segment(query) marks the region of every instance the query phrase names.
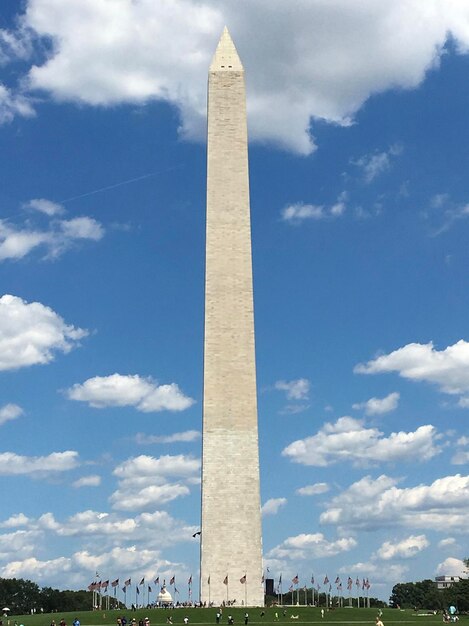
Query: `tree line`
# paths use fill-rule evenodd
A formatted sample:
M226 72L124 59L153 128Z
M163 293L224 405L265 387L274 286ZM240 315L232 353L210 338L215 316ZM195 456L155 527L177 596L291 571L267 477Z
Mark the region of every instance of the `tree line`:
M38 613L42 612L47 613L58 611L64 612L90 610L92 606L92 593L88 591L82 590L77 591L67 590L63 591L49 587L40 588L37 584L29 580L10 578L0 578L0 607L8 607L12 615L29 613L33 610Z
M437 590L434 580L425 580L418 582L397 584L393 587L390 602L391 606L403 608L438 610L448 609L449 606L454 606L461 612L469 611L469 579L464 579L455 583L451 586L441 590Z

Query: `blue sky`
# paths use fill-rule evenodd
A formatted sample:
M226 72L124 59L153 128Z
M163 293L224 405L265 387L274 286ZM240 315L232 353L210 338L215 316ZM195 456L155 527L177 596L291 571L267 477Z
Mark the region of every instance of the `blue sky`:
M29 0L21 4L5 1L0 8L0 482L3 498L0 520L0 576L28 577L44 585L78 588L88 585L97 570L104 579L175 578L183 600L190 574L197 580L200 492L205 180L204 116L207 69L224 24L228 25L245 66L248 90L251 188L264 558L271 576L288 581L298 573L302 585L314 578L370 578L371 593L386 600L394 583L459 573L468 551L469 373L469 255L468 112L469 108L469 8L462 2L396 0L392 3L358 2L251 2L238 5L212 0L119 1Z

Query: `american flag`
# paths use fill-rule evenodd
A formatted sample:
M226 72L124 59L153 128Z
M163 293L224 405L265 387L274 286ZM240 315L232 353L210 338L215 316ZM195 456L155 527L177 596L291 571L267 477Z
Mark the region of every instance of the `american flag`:
M113 588L118 586L119 584L119 579L117 579L113 581L112 580L111 587L113 587Z
M192 575L191 575L188 581L188 582L189 587L192 583Z
M240 583L243 584L246 582L246 574L244 575L240 578Z
M136 592L139 596L140 592L139 588L137 585Z
M151 593L152 591L152 590L151 586L148 586L148 593Z
M172 576L169 583L170 585L174 585L175 583L175 576Z
M207 584L210 585L210 574L207 580Z
M298 584L299 580L298 574L292 579L292 583L294 584Z
M107 588L109 585L109 580L107 580L103 582L102 581L101 585L104 589L108 589Z
M154 581L155 586L156 585L159 585L159 575Z
M131 585L131 578L130 578L124 582L124 584L126 587Z
M314 575L312 575L311 580L311 584L314 585Z
M330 582L329 581L327 574L324 579L324 580L323 584L325 585Z
M223 584L228 585L228 576L227 574L224 580L223 579Z
M340 583L340 579L338 575L335 580L335 583L336 585Z
M139 584L140 586L144 584L145 580L145 578L143 577L140 582Z

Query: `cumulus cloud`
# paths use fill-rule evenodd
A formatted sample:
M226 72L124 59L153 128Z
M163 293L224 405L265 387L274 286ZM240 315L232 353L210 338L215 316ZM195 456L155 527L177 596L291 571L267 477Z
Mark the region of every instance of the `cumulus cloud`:
M296 494L302 496L306 496L317 495L328 492L330 488L327 483L322 482L320 483L315 483L315 484L303 487L296 490Z
M307 204L301 202L288 205L282 209L281 214L282 220L293 224L297 225L306 220L322 220L341 216L345 212L347 196L346 192L342 192L339 196L334 204L330 206Z
M0 425L12 420L16 419L24 414L23 409L19 406L13 403L9 403L0 408Z
M67 325L61 317L50 308L38 302L28 303L20 298L12 295L5 295L0 298L0 371L20 368L37 364L46 364L54 359L55 353L60 352L67 353L78 345L79 340L89 333L85 330Z
M402 377L414 381L422 381L436 384L444 393L462 396L459 401L461 406L469 406L469 343L461 339L456 344L449 346L443 350L439 351L435 349L432 342L425 344L411 343L388 354L381 355L367 363L357 365L354 369L355 373L368 374L374 374L396 372Z
M327 423L320 429L316 435L292 442L282 451L282 455L288 457L294 462L306 465L321 466L327 466L339 462L350 462L357 466L373 463L392 463L418 460L423 461L431 459L441 451L436 442L438 436L435 428L431 425L420 426L415 432L394 432L387 437L376 428L367 428L363 421L346 416L340 418L334 423Z
M353 404L353 409L364 409L366 415L371 415L384 414L392 411L396 409L399 403L400 395L398 392L394 392L383 398L379 398L373 397L362 403Z
M79 465L78 453L74 451L67 451L63 452L55 452L45 456L24 456L9 452L0 453L0 475L6 476L13 475L29 475L34 478L39 474L61 472L68 471L75 468Z
M383 560L388 560L396 558L411 558L415 556L430 545L425 535L412 536L412 535L400 541L387 541L383 543L376 553L377 557Z
M176 383L160 385L150 377L143 378L137 375L122 375L117 373L104 377L97 376L87 380L81 384L76 384L67 391L68 397L73 400L88 402L92 406L96 408L103 408L111 406L133 406L138 410L144 412L154 412L166 410L173 411L181 411L190 407L195 402L192 398L185 396Z
M422 484L415 487L398 488L396 479L383 475L374 480L371 476L365 476L330 501L319 519L322 524L333 524L344 528L371 529L398 526L420 529L430 529L442 531L467 532L467 517L469 513L469 477L457 474L437 479L429 485Z
M398 564L386 563L386 567L383 567L382 562L376 561L359 562L339 568L339 574L369 576L373 578L373 584L375 587L377 583L391 583L394 585L396 580L403 580L409 569L408 565Z
M101 477L98 475L88 475L76 480L71 485L76 488L87 487L98 487L101 483Z
M40 248L45 250L45 258L56 258L71 247L77 240L86 240L99 241L104 235L104 229L101 224L91 217L83 216L67 220L54 220L49 223L46 228L33 227L28 224L24 225L14 225L4 220L0 220L0 261L22 259L34 250ZM45 200L33 200L27 206L42 212L49 216L58 213L60 206Z
M50 217L60 214L64 213L65 209L62 205L52 201L46 199L36 198L37 199L32 199L23 205L25 209L26 208L34 210L44 214Z
M287 502L287 498L273 498L266 501L262 507L261 511L262 515L276 515L280 509L286 506Z
M11 533L0 534L0 559L8 559L13 557L26 556L30 556L34 551L37 538L39 534L37 531L23 530L19 530Z
M191 456L179 455L165 455L158 458L144 455L129 459L116 467L113 473L119 480L118 489L111 495L110 500L114 509L119 510L139 510L161 505L190 493L189 485L195 484L198 480L200 475L200 460Z
M308 399L309 395L310 387L310 381L306 379L303 378L289 381L280 380L275 383L275 389L285 391L287 398L291 400L303 400Z
M343 537L333 541L328 541L322 533L306 534L305 533L288 538L280 544L268 552L266 556L267 559L284 559L292 561L316 558L330 557L353 549L357 545L357 541L352 537L347 538Z
M453 557L449 557L444 561L437 566L436 573L438 575L458 576L462 577L466 577L466 567L463 561L459 559Z
M276 2L268 5L269 21L265 19L266 5L263 0L232 4L209 0L180 0L176 3L166 0L156 3L149 0L122 0L117 4L104 4L74 0L28 0L21 24L24 33L46 39L51 51L28 70L27 80L20 83L48 93L56 100L107 106L125 102L135 104L164 99L180 109L183 135L194 137L203 136L205 108L205 85L208 66L224 24L229 24L247 72L251 136L258 141L271 141L305 155L314 149L314 141L310 131L312 118L347 125L370 95L394 88L414 88L420 84L428 70L438 65L446 41L452 36L457 53L467 53L469 45L469 10L464 2L445 3L441 0L396 0L390 4L367 0L358 4L343 0L330 3L302 3L299 10L291 11L289 3ZM20 32L9 36L22 40ZM253 32L263 33L261 37L252 37Z
M201 435L200 431L192 430L176 433L169 435L149 435L142 433L137 433L135 438L136 443L140 445L161 444L184 442L192 442L200 439Z

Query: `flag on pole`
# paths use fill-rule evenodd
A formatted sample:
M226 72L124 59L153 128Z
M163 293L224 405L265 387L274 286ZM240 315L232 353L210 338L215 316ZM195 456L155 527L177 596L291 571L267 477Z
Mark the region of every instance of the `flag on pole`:
M126 587L131 585L131 578L130 578L124 582L124 584Z
M176 584L175 583L175 576L173 575L170 580L169 584L172 585Z
M143 577L140 582L139 584L140 586L144 585L145 579L144 577Z
M224 581L223 579L223 584L228 585L228 575L226 575Z
M360 582L358 577L357 576L355 583L358 589L360 586Z
M363 579L362 585L362 589L363 591L366 587L366 584L365 579Z
M282 583L282 574L280 574L279 581L279 583L277 584L281 585Z
M340 579L338 575L335 580L335 583L336 585L340 583Z
M156 585L159 585L159 575L154 581L155 586Z
M265 578L264 574L262 575L261 584L264 584L265 580Z
M327 574L325 575L327 576L325 576L323 584L325 585L329 583L329 580Z
M329 588L329 592L333 591L332 590L332 586L330 583Z
M369 589L371 585L368 578L366 580L366 588Z
M175 586L174 588L174 593L179 594L179 592L177 588Z
M314 580L314 575L312 575L311 580L311 584L314 585L315 579Z
M207 584L210 585L210 574L207 580Z
M136 592L138 596L140 594L140 590L138 586L137 585Z
M293 585L291 585L289 589L289 592L293 592Z
M118 586L119 584L119 579L117 579L113 581L112 580L111 587L113 587L113 588Z
M298 584L299 580L298 573L292 580L293 585Z
M148 586L148 593L151 593L152 591L152 590L151 586Z
M191 575L188 581L188 582L189 587L192 583L192 575Z
M240 578L240 582L241 584L245 584L246 582L246 574L244 575Z
M125 595L126 591L126 587L125 585L122 589L122 590Z

